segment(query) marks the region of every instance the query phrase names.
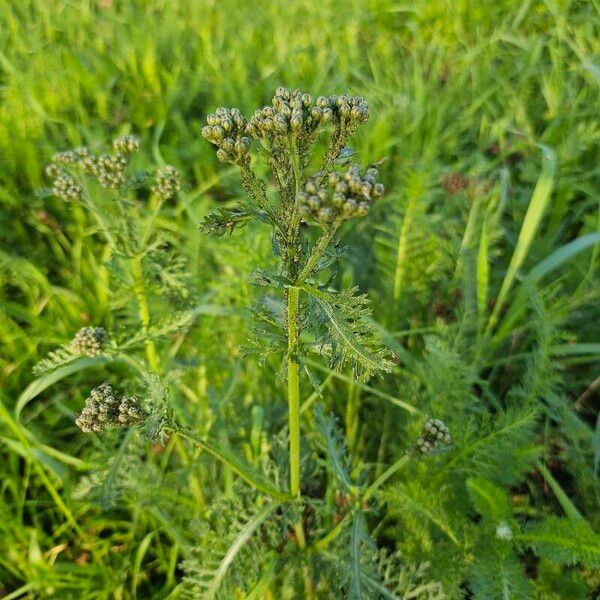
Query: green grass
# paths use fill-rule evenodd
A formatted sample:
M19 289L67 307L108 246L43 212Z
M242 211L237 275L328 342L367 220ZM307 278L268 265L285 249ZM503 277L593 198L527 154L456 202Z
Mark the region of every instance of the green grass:
M177 441L163 451L122 446L123 476L102 494L117 499L108 510L84 493L103 459L99 441L81 435L73 421L89 389L111 373L127 376L124 366L95 359L29 387L35 362L87 324L117 327L118 299L111 297L103 245L84 211L38 192L47 185L42 171L53 153L77 145L101 146L117 133L139 134L146 157L181 168L187 185L160 225L173 234L190 264L198 311L194 327L167 349L181 373L172 402L177 413L204 433L210 428L251 462L258 460L252 439L283 427L285 409L276 361L261 368L239 351L251 330L246 307L259 293L247 285L247 274L267 259L271 242L259 226L224 241L200 237L197 226L209 209L241 193L231 170L217 163L212 149L198 134L206 114L221 105L237 105L246 113L268 102L277 85L302 88L316 95L347 90L369 99L371 118L354 141L364 164L387 156L383 170L388 196L347 240L351 262L341 277L369 292L387 344L399 361L395 375L356 385L343 373L334 373L324 384L328 408L340 416L359 472L366 465L392 464L420 425L413 412L441 417L460 431L472 414L496 411L517 394L542 407L536 428L543 469L503 483L512 496L531 498L519 508L526 516L581 514L596 532L600 529L599 447L596 411L600 329L599 241L600 221L600 6L597 2L484 0L480 1L308 0L304 2L161 0L0 0L0 598L178 598L184 547L195 540L190 520L203 518L216 498L232 493L236 475ZM578 567L557 574L544 563L530 576L543 598L570 598L579 584L593 595L593 579ZM431 538L420 538L422 547L404 540L400 520L381 537L385 545L396 539L409 560L437 560ZM135 484L130 481L138 453L147 455L147 473ZM446 177L458 172L469 180L466 188L450 194ZM464 575L439 568L444 584L457 590ZM467 532L442 525L468 554ZM419 498L409 481L397 497ZM314 420L310 407L302 413L306 424ZM304 381L301 403L313 392ZM252 407L265 410L262 424Z

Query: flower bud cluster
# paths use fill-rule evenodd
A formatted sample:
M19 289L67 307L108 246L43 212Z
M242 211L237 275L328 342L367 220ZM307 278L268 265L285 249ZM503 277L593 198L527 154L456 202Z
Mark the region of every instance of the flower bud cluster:
M120 398L115 394L110 383L106 381L93 389L85 402L84 408L76 420L77 426L84 432L100 432L113 427L126 427L140 423L147 415L141 407L139 401L134 397L124 396Z
M335 95L326 97L322 96L317 98L316 102L316 106L322 110L330 112L332 121L348 129L354 130L361 124L367 121L369 116L369 109L367 101L363 98L359 96L350 96L346 93L339 96Z
M245 136L247 125L247 121L238 108L218 108L215 113L207 115L207 125L202 128L201 132L202 136L210 142L217 146L217 156L222 162L243 163L247 161L250 148L250 139Z
M53 194L65 202L74 202L80 200L82 196L83 189L76 179L61 168L56 165L50 165L45 172L53 179L52 190Z
M108 335L105 329L101 327L93 327L87 326L80 329L75 336L71 343L71 350L76 354L94 357L101 354L108 341Z
M102 154L97 156L89 155L81 160L80 164L85 171L97 179L98 183L104 188L115 191L125 184L126 180L126 170L129 162L127 154Z
M436 419L429 419L424 425L422 434L417 440L415 444L415 451L420 454L426 455L431 453L441 446L446 446L451 444L452 439L448 428L443 421Z
M167 200L173 197L181 188L181 180L179 172L175 167L169 165L164 168L160 169L156 172L155 181L152 187L152 192L157 196L164 200Z
M343 175L336 171L331 172L326 178L313 177L306 182L303 190L298 194L297 198L300 214L305 218L311 219L322 225L366 215L369 211L374 201L382 196L385 190L383 184L377 182L378 170L376 166L370 166L362 176L359 166L353 163Z
M332 119L333 111L327 107L323 108L315 105L311 96L298 90L292 91L284 87L278 87L272 100L272 105L256 110L247 127L248 133L257 139L270 140L276 137L283 137L291 133L295 135L301 132L307 134L313 133L320 125L326 123Z
M77 200L81 198L82 189L73 176L65 168L78 166L98 181L104 188L116 191L127 182L127 169L132 153L139 149L139 139L129 135L117 138L113 142L114 154L93 155L87 147L82 147L72 150L55 154L50 165L46 169L46 173L53 181L53 193L64 200Z

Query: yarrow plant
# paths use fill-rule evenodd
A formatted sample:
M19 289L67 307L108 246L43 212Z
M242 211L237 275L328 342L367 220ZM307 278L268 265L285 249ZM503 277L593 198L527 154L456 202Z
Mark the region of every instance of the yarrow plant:
M301 340L315 322L324 323L324 329L314 333L322 348L327 347L333 363L342 364L349 360L357 373L368 374L377 370L389 371L390 365L374 331L367 322L368 309L363 298L336 292L319 283L318 274L332 266L333 257L326 254L334 244L334 236L344 221L367 214L374 201L383 195L384 187L378 180L378 168L372 164L362 176L359 165L334 164L346 146L347 140L368 117L368 106L365 99L346 95L314 98L309 94L282 88L277 88L271 105L257 110L249 121L235 108L220 108L208 117L201 134L217 147L217 158L239 165L249 201L208 216L202 228L207 233L219 235L246 224L252 219L265 221L272 227L279 273L261 272L258 277L264 284L277 287L286 298L285 319L281 324L287 345L283 350L287 367L288 405L290 448L290 495L300 497L299 367L309 348ZM267 195L267 183L254 172L251 156L253 139L273 172L277 195L274 199ZM308 177L304 172L309 165L319 137L331 123L333 130L320 163ZM320 234L315 241L302 230L302 223L318 226ZM301 293L308 297L308 303L301 303ZM298 525L296 533L302 538L302 531Z
M378 502L380 487L411 460L448 448L452 437L443 422L433 419L425 423L421 437L393 464L366 486L365 477L352 472L347 444L333 416L325 417L319 405L309 435L301 437L301 403L304 378L314 386L317 398L323 389L311 367L315 359L327 363L327 369L350 370L355 381L365 381L374 374L390 372L393 364L372 317L369 301L356 287L338 290L332 285L344 254L339 241L346 225L366 216L385 193L377 162L364 167L349 161L354 152L346 142L369 117L365 99L348 95L313 97L306 93L278 88L270 105L257 110L249 120L236 108L220 108L208 116L201 135L216 147L217 159L238 166L247 198L206 215L200 231L215 236L230 234L254 221L271 227L275 269L258 268L252 275L253 284L276 292L253 307L255 326L247 353L257 355L261 364L273 357L281 362L287 397L287 427L273 439L261 470L241 459L225 445L182 424L170 407L166 358L158 342L192 323L194 311L184 310L160 323L151 313L150 294L178 291L182 300L188 297L185 268L172 273L173 265L185 265L163 246L170 241L156 225L161 208L182 189L179 174L173 166L162 166L150 174L132 169L140 144L133 135L114 139L111 152L97 154L84 147L56 155L47 170L55 197L85 206L95 219L112 255L110 263L116 289L133 302L119 326L127 335L108 334L102 326L83 326L71 341L38 365L38 372L52 370L77 360L122 362L137 371L139 395L117 393L109 380L93 388L75 422L85 434L133 428L152 440L180 436L200 446L253 487L257 495L223 505L219 510L241 526L224 525L217 544L207 538L186 552L184 588L191 598L231 597L222 569L232 568L226 554L234 551L243 567L241 549L260 528L270 552L284 541L292 564L296 564L305 597L351 595L356 586L372 594L382 586L404 586L390 577L395 559L373 550L366 517ZM145 349L145 362L130 355L138 347ZM219 559L213 553L226 542L232 544ZM147 202L149 217L139 210L140 202ZM149 285L159 272L163 285ZM348 544L362 556L348 556ZM322 575L329 568L333 578Z

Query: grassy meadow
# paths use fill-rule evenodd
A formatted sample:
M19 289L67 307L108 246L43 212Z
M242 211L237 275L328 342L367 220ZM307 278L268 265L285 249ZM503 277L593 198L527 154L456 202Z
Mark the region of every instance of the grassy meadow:
M600 3L563 0L429 0L313 0L244 2L225 0L0 0L0 598L130 599L217 598L493 598L585 599L600 595L600 278ZM369 102L370 118L351 141L363 166L386 157L380 172L387 194L354 228L340 233L347 255L331 283L337 290L355 285L371 299L374 320L394 368L363 383L318 357L308 359L311 375L301 378L304 481L328 482L302 494L342 510L321 442L317 405L337 418L346 469L358 486L367 486L408 449L428 416L444 420L452 433L453 449L427 460L415 461L388 481L364 518L369 538L356 541L357 549L375 548L378 562L394 555L380 588L328 587L325 562L337 573L347 573L341 552L293 554L289 534L279 546L267 533L210 573L197 574L192 562L210 563L193 545L228 526L218 520L253 503L248 487L231 469L177 436L152 444L130 434L84 435L73 422L92 388L108 378L144 390L125 363L88 358L40 376L32 367L86 325L102 326L122 341L134 336L135 304L112 284L120 276L95 220L81 207L49 195L44 169L54 153L82 145L102 149L116 136L130 133L141 137L140 167L174 165L182 173L183 189L161 209L156 225L186 260L185 291L177 301L149 291L149 312L157 322L184 304L195 317L159 346L161 376L150 381L150 395L168 397L169 410L199 435L208 435L285 486L287 475L270 464L287 417L280 355L260 360L244 351L253 330L251 307L266 292L249 284L249 274L258 267L275 268L269 231L259 222L221 239L199 234L199 223L216 206L227 206L243 194L235 169L216 160L214 149L199 135L207 115L220 106L238 106L246 116L269 102L278 85L319 94L359 94ZM339 521L334 513L307 522L308 547ZM210 578L210 594L192 580ZM132 360L144 360L143 348L131 351ZM218 555L221 533L209 542Z

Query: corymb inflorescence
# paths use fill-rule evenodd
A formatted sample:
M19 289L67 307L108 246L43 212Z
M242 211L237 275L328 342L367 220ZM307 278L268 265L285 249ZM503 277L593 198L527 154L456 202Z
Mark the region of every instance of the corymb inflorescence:
M80 329L75 336L71 343L71 350L76 354L92 357L99 356L103 351L108 341L108 335L105 329L101 327L93 327L87 326Z
M76 420L77 426L84 432L100 432L110 428L127 427L141 423L147 416L136 397L130 396L119 397L114 391L110 383L106 381L93 389L85 402L84 408Z
M343 174L333 170L325 179L318 175L309 179L304 186L303 190L298 195L297 199L301 215L323 225L356 217L366 215L370 209L374 201L382 196L384 192L384 186L376 180L379 173L377 166L370 166L362 176L359 165L352 164Z
M424 425L422 433L415 443L415 451L420 454L427 455L450 445L452 441L449 429L444 422L438 419L429 419Z

